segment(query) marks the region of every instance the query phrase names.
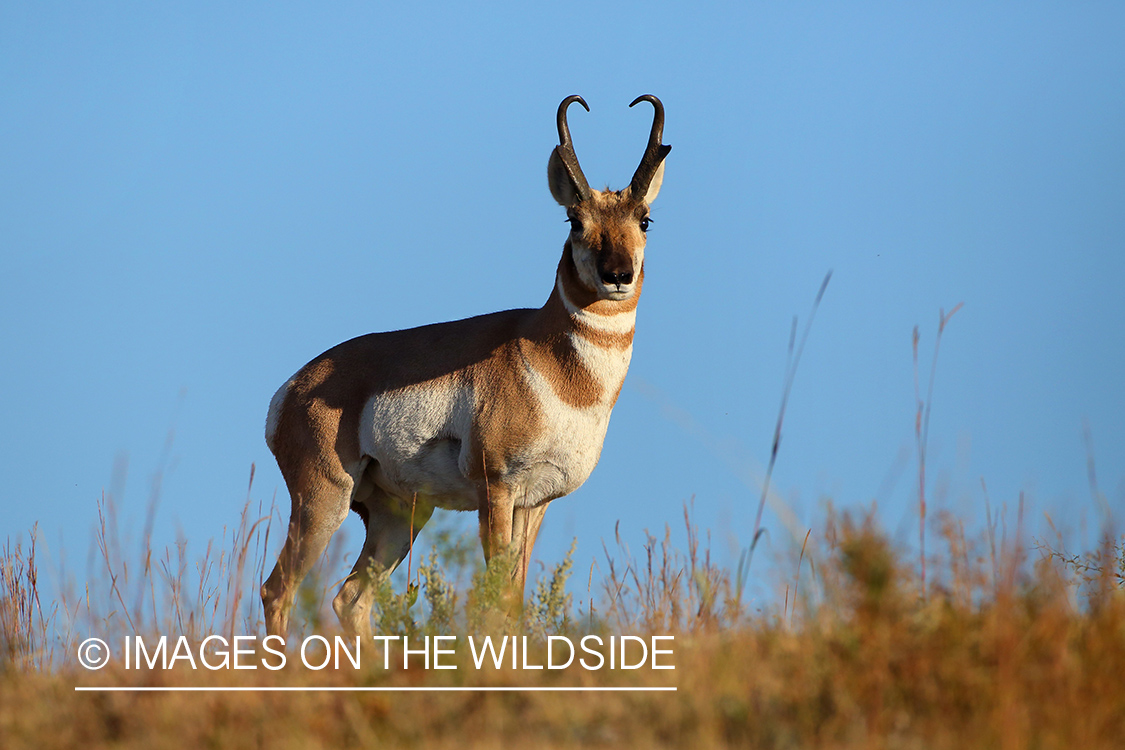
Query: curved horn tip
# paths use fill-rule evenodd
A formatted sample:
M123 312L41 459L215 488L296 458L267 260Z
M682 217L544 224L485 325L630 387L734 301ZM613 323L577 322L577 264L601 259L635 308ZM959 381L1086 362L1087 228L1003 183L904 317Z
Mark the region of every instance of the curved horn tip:
M589 113L590 108L581 95L570 95L565 98L560 105L560 110L565 110L570 104L575 102L580 103L585 110Z
M658 145L663 134L664 118L664 108L660 99L653 95L649 94L645 94L636 98L630 105L631 107L642 101L646 101L652 104L654 109L652 130L650 136L650 149L654 144Z
M638 97L630 103L629 107L632 107L643 101L647 101L651 103L656 107L662 107L662 104L656 96L650 94L646 94Z
M557 110L556 117L556 122L560 143L564 145L569 145L570 141L569 126L567 120L567 112L569 105L575 102L580 103L589 113L589 107L581 96L577 95L570 95L562 100Z

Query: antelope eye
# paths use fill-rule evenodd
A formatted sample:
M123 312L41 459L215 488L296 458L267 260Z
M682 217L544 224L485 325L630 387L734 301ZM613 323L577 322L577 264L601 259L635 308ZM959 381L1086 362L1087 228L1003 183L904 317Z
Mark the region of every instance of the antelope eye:
M647 232L651 221L651 218L646 217L640 220L640 228L642 232Z
M565 220L571 224L571 231L578 234L582 234L583 230L583 226L581 221L575 217L569 217Z

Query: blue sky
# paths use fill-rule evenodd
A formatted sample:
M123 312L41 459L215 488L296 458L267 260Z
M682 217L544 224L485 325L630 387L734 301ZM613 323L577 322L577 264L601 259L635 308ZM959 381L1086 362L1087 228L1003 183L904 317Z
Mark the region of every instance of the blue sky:
M585 486L549 511L536 556L552 564L577 536L576 569L585 571L616 527L637 553L645 530L678 529L689 498L720 559L748 540L779 401L792 315L804 319L824 273L834 270L792 393L773 487L801 528L817 524L827 498L840 508L876 507L885 526L909 550L917 527L911 330L920 325L923 379L928 372L939 311L964 303L945 331L937 374L930 438L931 512L944 508L979 524L985 479L992 505L1013 507L1024 491L1034 529L1045 512L1075 535L1091 534L1104 519L1091 497L1082 424L1088 422L1100 486L1114 512L1125 512L1125 93L1125 11L1112 4L717 4L404 4L93 4L5 3L0 10L0 387L7 396L0 440L5 488L0 536L18 536L38 520L46 547L83 559L101 492L114 486L114 466L128 461L117 504L138 531L154 476L162 475L155 539L167 544L181 528L196 552L238 519L252 462L258 468L251 497L287 506L283 484L261 434L273 390L310 358L349 337L544 302L567 229L544 180L558 101L579 92L593 109L571 114L576 149L591 185L626 186L644 148L650 112L626 105L641 92L662 97L672 152L653 218L632 368L612 421L600 465ZM765 514L771 552L786 550L790 539L773 508ZM354 555L361 524L346 522Z

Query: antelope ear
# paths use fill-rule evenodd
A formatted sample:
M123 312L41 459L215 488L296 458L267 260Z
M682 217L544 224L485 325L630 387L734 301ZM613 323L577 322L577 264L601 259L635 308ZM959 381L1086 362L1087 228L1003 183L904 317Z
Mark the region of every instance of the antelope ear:
M659 193L661 187L665 169L665 162L661 161L652 178L649 184L648 189L644 197L644 202L649 205L654 201Z
M547 169L548 183L551 194L558 203L565 207L572 207L578 203L578 192L575 187L568 171L556 148L552 150Z

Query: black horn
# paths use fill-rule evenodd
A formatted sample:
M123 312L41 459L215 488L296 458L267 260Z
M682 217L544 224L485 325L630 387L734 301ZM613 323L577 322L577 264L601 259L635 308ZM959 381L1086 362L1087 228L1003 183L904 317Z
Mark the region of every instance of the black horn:
M578 162L573 146L567 121L567 110L570 104L578 102L589 112L589 107L581 96L572 95L565 98L559 106L557 113L557 126L560 143L555 150L566 170L574 187L580 201L588 200L591 195L591 191Z
M654 108L654 118L647 147L640 163L632 179L631 186L631 194L636 198L642 198L647 194L649 186L659 166L671 150L671 146L661 144L664 122L664 109L662 103L655 95L641 95L628 106L632 107L638 103L644 101L651 103Z

